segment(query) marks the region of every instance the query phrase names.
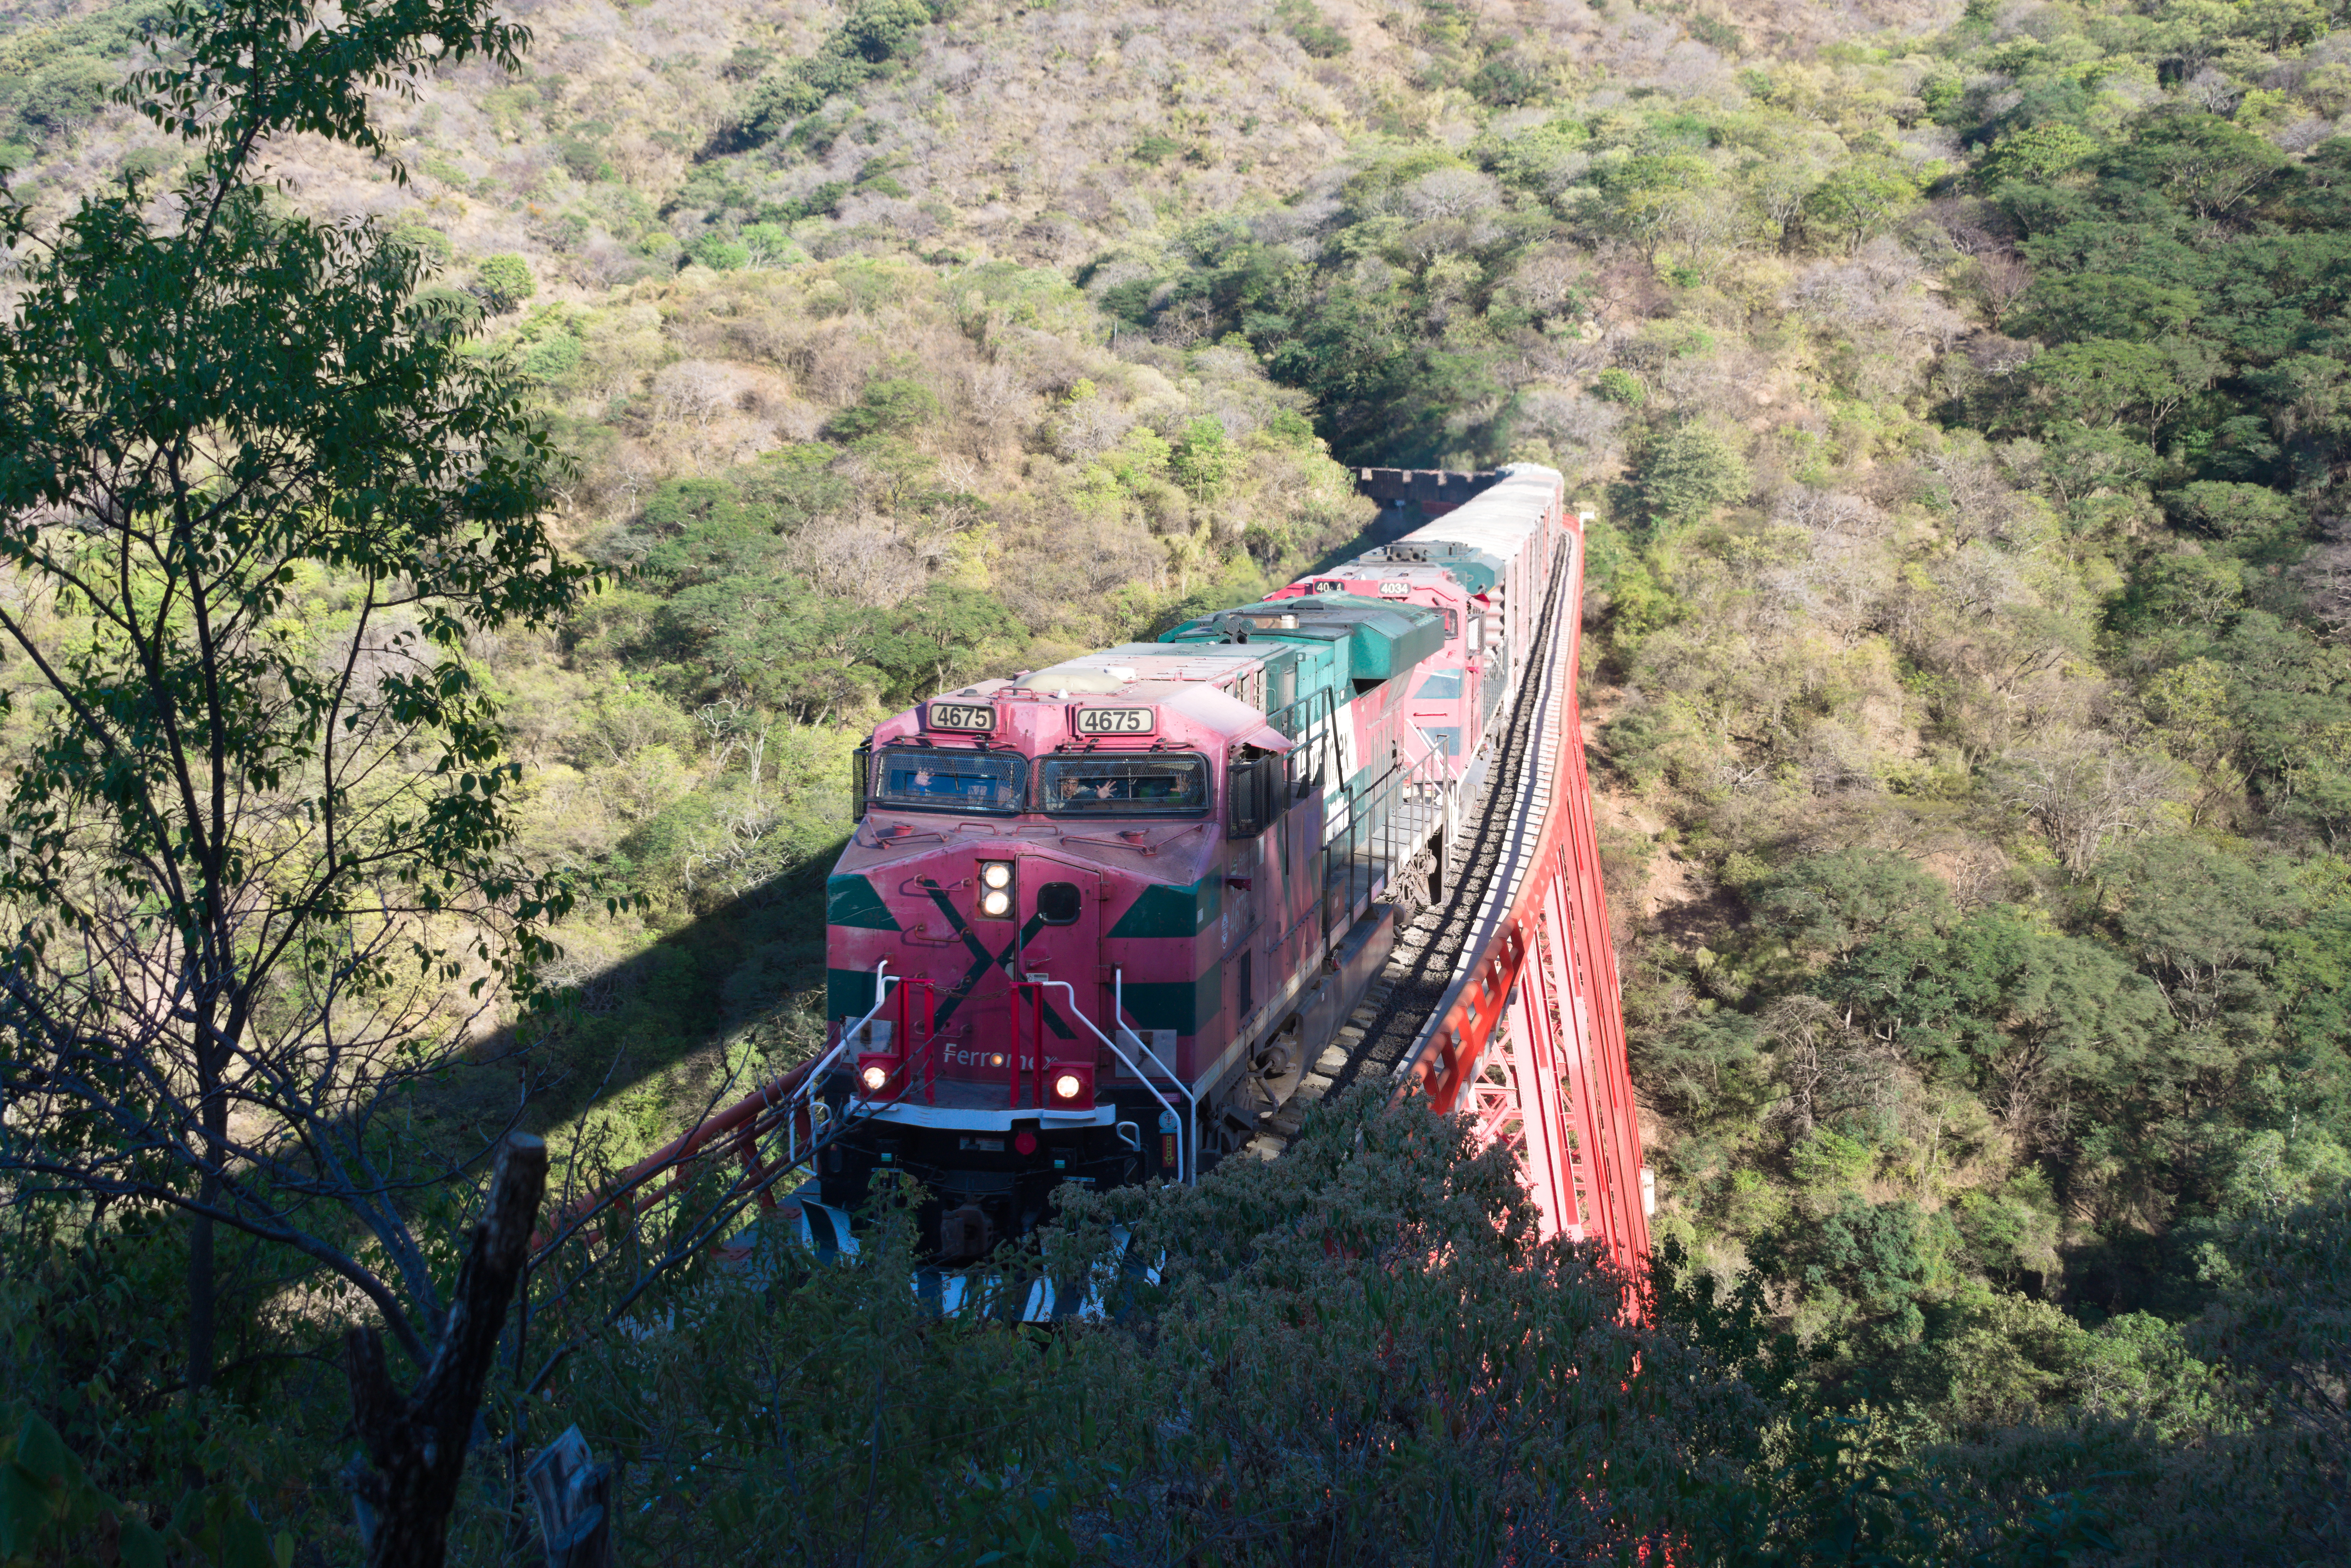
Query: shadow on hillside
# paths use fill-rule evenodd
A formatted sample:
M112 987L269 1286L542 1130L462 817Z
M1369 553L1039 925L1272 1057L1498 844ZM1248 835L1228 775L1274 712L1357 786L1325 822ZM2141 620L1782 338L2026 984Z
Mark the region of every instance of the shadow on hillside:
M798 1060L821 1040L825 976L824 924L825 879L847 841L843 835L794 869L684 920L634 954L580 978L569 1005L557 1016L528 1024L530 1094L522 1124L535 1131L555 1131L594 1108L605 1113L626 1156L651 1148L705 1113L748 1094L768 1076ZM484 1047L475 1070L454 1073L419 1111L424 1136L453 1149L493 1136L515 1113L517 1038L508 1032Z

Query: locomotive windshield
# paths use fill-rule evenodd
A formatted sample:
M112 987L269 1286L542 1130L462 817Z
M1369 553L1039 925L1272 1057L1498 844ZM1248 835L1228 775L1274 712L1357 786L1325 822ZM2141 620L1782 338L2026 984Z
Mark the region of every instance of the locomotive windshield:
M1018 757L958 750L893 747L879 753L873 760L877 778L872 799L875 804L921 809L1008 814L1022 810L1026 790L1026 760Z
M1205 811L1209 804L1208 775L1205 758L1180 755L1143 758L1096 757L1049 758L1040 763L1044 810L1060 814L1129 814Z

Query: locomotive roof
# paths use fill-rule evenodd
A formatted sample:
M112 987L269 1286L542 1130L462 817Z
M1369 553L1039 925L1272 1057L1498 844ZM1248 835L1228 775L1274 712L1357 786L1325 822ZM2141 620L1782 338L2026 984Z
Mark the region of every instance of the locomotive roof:
M1442 614L1426 607L1349 594L1322 594L1263 601L1196 618L1163 634L1162 643L1195 643L1244 635L1278 643L1344 643L1347 667L1341 679L1384 681L1441 651L1445 641Z
M1195 744L1212 737L1274 751L1288 751L1293 742L1268 725L1263 714L1217 684L1252 664L1268 662L1282 651L1268 647L1172 648L1149 643L1123 645L1080 655L1008 680L986 680L939 696L945 699L1019 699L1019 708L1039 698L1054 705L1072 697L1114 697L1151 706L1189 723ZM1023 718L998 733L1008 737L1025 736L1037 745L1050 745L1065 737L1061 718ZM877 742L912 738L921 733L917 708L884 723L876 732Z
M1439 562L1391 557L1387 546L1301 578L1280 592L1294 597L1313 596L1311 585L1339 579L1374 579L1404 581L1416 588L1429 588L1465 597L1483 591L1472 579L1474 571L1464 571L1457 561ZM1488 583L1495 573L1488 573Z
M1361 575L1393 574L1408 580L1417 574L1436 573L1453 578L1470 593L1488 594L1500 578L1506 566L1502 558L1475 546L1449 540L1433 540L1409 536L1367 552L1356 560L1343 564L1338 570L1358 570Z
M1126 693L1137 682L1216 682L1232 674L1238 665L1262 660L1267 650L1238 646L1175 650L1158 643L1132 643L1079 655L1015 678L1003 689L1014 691L1065 691L1074 695Z
M1392 553L1400 547L1418 547L1435 558L1441 546L1486 557L1498 576L1502 564L1518 554L1559 495L1562 478L1555 470L1536 465L1520 464L1506 466L1501 478L1463 505L1386 547Z

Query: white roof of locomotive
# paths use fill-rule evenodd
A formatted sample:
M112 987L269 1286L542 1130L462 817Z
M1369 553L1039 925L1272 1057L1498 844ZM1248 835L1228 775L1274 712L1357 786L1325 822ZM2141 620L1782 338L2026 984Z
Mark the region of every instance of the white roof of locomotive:
M1424 525L1397 542L1423 540L1468 544L1507 560L1517 556L1562 490L1562 476L1555 470L1531 464L1516 464L1502 469L1502 477L1459 507Z

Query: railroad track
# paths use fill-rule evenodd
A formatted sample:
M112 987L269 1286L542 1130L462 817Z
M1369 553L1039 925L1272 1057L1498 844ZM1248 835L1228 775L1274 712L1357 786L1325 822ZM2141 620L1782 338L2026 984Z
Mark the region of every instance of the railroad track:
M1480 790L1457 831L1449 860L1458 872L1434 904L1399 908L1395 950L1357 1009L1282 1105L1263 1116L1249 1151L1266 1160L1278 1157L1298 1135L1307 1114L1321 1100L1344 1092L1369 1074L1374 1082L1388 1082L1408 1061L1463 967L1497 875L1525 834L1520 831L1529 810L1546 803L1549 748L1541 744L1557 681L1574 677L1550 659L1528 670L1512 699L1512 711ZM1537 631L1537 646L1553 648L1565 590L1573 573L1566 553L1579 547L1573 540L1563 543Z

